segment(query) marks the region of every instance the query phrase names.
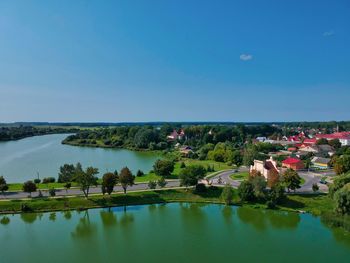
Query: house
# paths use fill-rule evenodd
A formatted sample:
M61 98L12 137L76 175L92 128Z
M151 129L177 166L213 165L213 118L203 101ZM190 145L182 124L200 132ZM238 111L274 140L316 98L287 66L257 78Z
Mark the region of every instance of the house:
M316 144L317 140L316 138L309 138L311 139L307 138L305 140L304 138L303 144L306 145L312 146Z
M282 167L290 169L297 171L298 170L304 169L304 164L300 159L291 157L289 157L283 161L282 162Z
M181 129L179 133L178 133L176 129L175 128L171 134L167 136L167 139L172 141L181 140L183 137L184 139L185 134L183 129Z
M299 149L299 152L307 153L311 153L318 156L322 156L326 157L327 156L331 156L335 154L335 151L333 147L329 145L312 145L314 146L309 146L303 147Z
M312 165L312 167L319 169L329 169L330 167L329 165L331 160L332 159L319 157L314 157L311 161Z
M255 139L259 142L265 142L267 139L267 137L258 137Z
M193 153L193 151L191 147L189 146L183 146L179 148L179 150L182 156L183 156L187 157Z
M277 173L278 174L280 173L278 167L277 169L277 165L276 161L274 161L272 157L271 158L264 161L256 160L254 160L254 165L251 165L250 170L251 173L254 170L261 173L261 175L265 177L267 179L272 175Z
M350 132L334 132L336 133L328 134L317 134L316 137L317 140L324 139L331 140L338 139L340 142L342 146L350 146Z

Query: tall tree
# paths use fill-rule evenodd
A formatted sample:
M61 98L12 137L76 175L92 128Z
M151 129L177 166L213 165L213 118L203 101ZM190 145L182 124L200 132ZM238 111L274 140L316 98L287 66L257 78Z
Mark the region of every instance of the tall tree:
M283 180L288 190L288 192L291 190L295 191L295 190L300 188L301 183L301 179L297 172L291 169L287 169L283 175Z
M4 192L8 190L8 188L9 188L5 179L3 176L0 176L0 190L4 196Z
M103 192L107 192L109 196L113 191L115 184L116 186L117 180L117 176L113 173L112 173L108 172L110 173L105 173L102 178L102 184Z
M155 174L161 176L170 176L174 169L174 162L169 160L157 160L153 166Z
M190 165L192 166L188 166L182 170L179 177L180 177L180 184L187 187L189 186L193 186L197 184L199 179L205 178L204 177L206 173L206 169L203 166L199 165Z
M89 192L91 186L96 186L98 178L96 176L99 172L98 173L98 168L91 167L87 167L85 171L83 170L80 171L76 173L75 178L75 180L78 184L83 192L85 197L88 198Z
M37 188L36 184L32 181L28 181L24 183L22 187L23 191L29 193L30 195L31 198L31 193L36 191L37 189Z
M123 188L125 195L128 187L129 186L133 186L134 184L135 177L132 174L128 167L124 167L120 172L119 177L119 181Z
M228 205L232 203L233 195L233 189L231 185L230 184L226 184L222 192L221 197L225 203L227 205Z

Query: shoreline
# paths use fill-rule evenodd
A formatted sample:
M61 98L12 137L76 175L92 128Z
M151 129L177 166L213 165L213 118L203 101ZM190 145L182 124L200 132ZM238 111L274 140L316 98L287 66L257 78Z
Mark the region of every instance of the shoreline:
M87 200L84 196L73 196L17 199L13 200L0 199L0 215L26 213L30 212L35 213L65 211L77 210L78 211L96 208L102 208L123 206L181 202L194 203L221 204L225 204L220 196L222 191L222 188L214 187L205 193L199 194L194 194L191 188L186 189L184 187L168 188L153 190L142 190L130 191L125 194L118 192L113 193L111 196L99 194L91 194ZM312 195L296 194L286 196L287 201L273 209L277 211L285 211L301 213L309 213L318 216L325 212L330 212L332 207L331 200L324 194ZM266 205L258 202L246 203L242 203L236 196L230 205L237 206L245 206L260 209L268 209ZM323 204L328 204L328 207Z

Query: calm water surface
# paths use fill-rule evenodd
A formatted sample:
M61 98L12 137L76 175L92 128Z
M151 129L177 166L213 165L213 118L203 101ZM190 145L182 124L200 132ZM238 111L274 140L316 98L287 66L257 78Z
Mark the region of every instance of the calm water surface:
M107 171L113 171L116 169L120 170L122 167L127 166L135 172L140 169L147 173L152 167L158 156L153 153L148 153L138 152L122 149L108 149L102 148L80 147L66 145L62 145L61 142L67 135L63 134L57 134L53 135L49 135L26 138L18 141L0 142L0 175L4 176L8 182L23 182L27 180L36 178L38 172L41 178L51 176L57 178L59 167L65 163L74 163L81 162L84 167L92 165L99 168L102 174Z
M331 229L322 224L319 218L310 215L243 208L227 207L218 205L177 204L138 206L123 208L97 209L81 212L65 212L0 216L0 262L139 262L241 262L341 262L349 262L350 254L350 236L339 229Z

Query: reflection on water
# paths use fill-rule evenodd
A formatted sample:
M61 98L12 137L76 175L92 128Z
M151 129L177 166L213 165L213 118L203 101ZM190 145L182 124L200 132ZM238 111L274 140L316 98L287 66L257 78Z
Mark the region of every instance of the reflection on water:
M49 218L50 221L55 221L56 219L56 213L52 212L54 213L50 213Z
M300 215L297 213L268 210L248 208L244 207L239 207L237 210L237 214L240 220L246 223L252 225L256 229L260 231L265 231L269 225L270 226L280 229L286 228L287 229L296 229L300 221Z
M42 213L24 213L20 214L20 219L21 217L22 221L28 224L30 224L34 223L37 219L41 219L43 215Z
M167 263L190 262L224 262L234 254L235 262L262 262L261 257L269 253L269 263L280 262L282 257L286 263L301 262L345 262L350 250L350 236L336 223L324 217L321 223L319 218L295 213L230 206L182 203L156 205L95 209L84 211L37 214L29 213L11 216L0 216L0 241L1 253L0 262L40 262L47 258L53 262L161 262L166 258ZM20 250L24 253L15 253Z
M86 210L84 213L83 217L81 217L78 224L75 228L75 231L71 233L72 237L82 239L90 237L95 234L97 230L97 226L96 223L94 223L90 222L89 211Z
M66 220L70 220L72 218L72 214L71 211L65 211L64 213L63 211L63 216Z
M104 227L106 228L114 226L117 224L117 218L113 211L108 211L102 210L100 213L101 220Z
M0 220L0 224L4 225L8 225L10 222L10 218L7 216L3 216Z
M322 224L331 230L334 237L338 242L347 246L350 247L350 216L340 216L336 214L330 213L326 214L321 215L321 220Z
M222 214L223 216L224 222L228 225L232 224L233 220L233 216L234 212L233 207L229 206L224 206L222 210Z

